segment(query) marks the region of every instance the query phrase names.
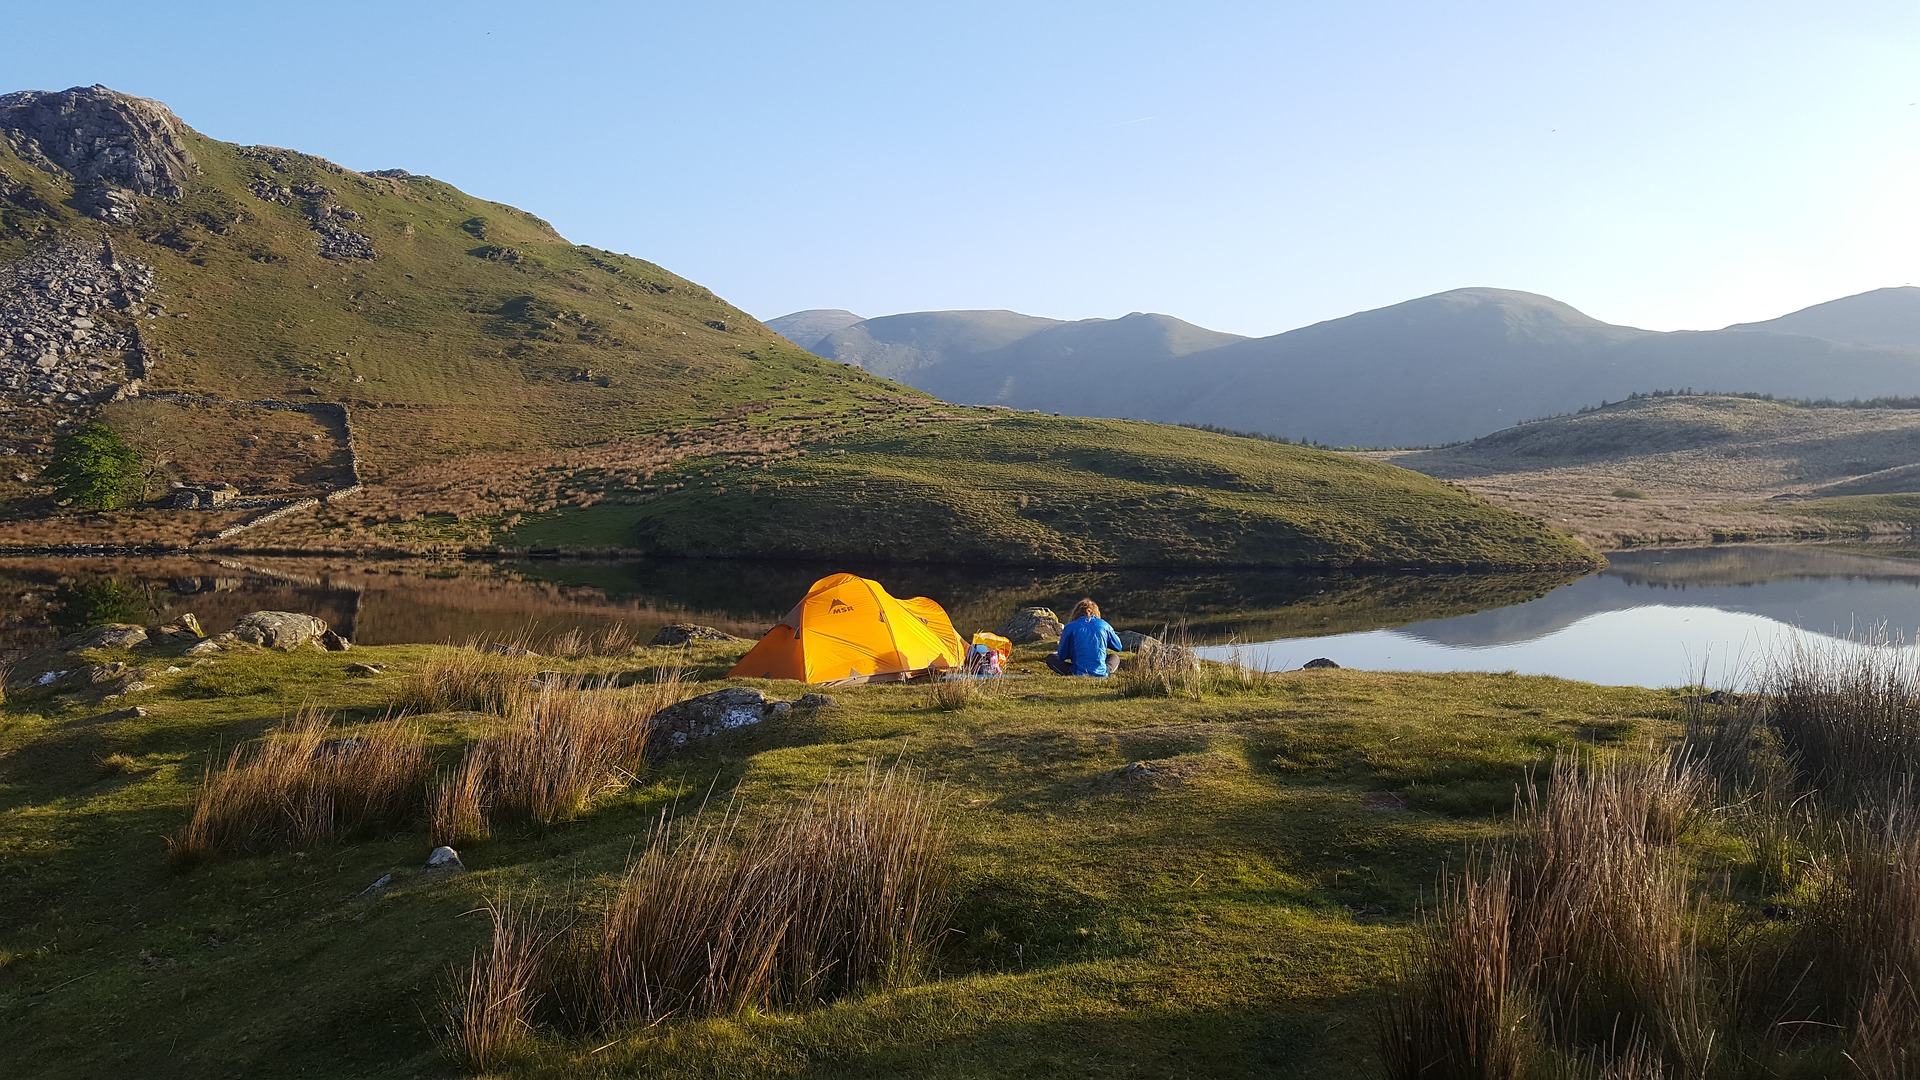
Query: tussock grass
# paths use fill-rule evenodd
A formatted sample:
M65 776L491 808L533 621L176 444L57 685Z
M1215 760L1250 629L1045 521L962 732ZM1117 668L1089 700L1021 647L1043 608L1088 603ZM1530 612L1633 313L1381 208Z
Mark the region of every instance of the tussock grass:
M627 874L608 908L594 963L594 1014L609 1022L654 1020L671 1015L725 1013L748 1007L823 1001L868 986L901 984L922 972L941 927L947 880L946 840L938 794L898 765L826 781L796 810L768 825L746 831L734 814L692 823L679 835L664 822Z
M1769 667L1764 684L1768 723L1799 774L1803 785L1856 804L1883 799L1920 772L1920 664L1903 642L1878 632L1852 644L1823 644L1802 637Z
M536 687L517 689L507 696L507 729L476 744L435 795L434 828L485 836L489 820L511 820L546 824L572 817L585 810L600 793L627 785L645 771L647 746L655 713L680 699L685 677L682 667L665 668L654 681L623 690L608 680L582 676L549 675Z
M402 826L418 813L430 769L422 733L403 716L394 717L342 738L325 711L304 707L255 744L236 746L221 767L208 766L196 796L192 815L185 827L167 841L173 859L187 865L219 855L324 845L374 828Z
M534 669L530 659L489 650L487 643L476 639L461 647L437 649L429 653L418 670L403 684L396 704L412 712L474 711L504 713L527 688Z
M489 902L486 909L493 923L488 946L475 952L469 968L452 976L443 1037L454 1056L476 1071L484 1071L532 1033L532 1018L548 975L546 956L551 937L542 930L540 912L505 899Z
M1007 681L1001 677L966 677L944 678L937 674L930 678L923 691L923 705L943 711L954 711L1003 700L1006 695Z
M1703 774L1681 757L1651 756L1586 766L1570 755L1557 758L1544 793L1530 787L1516 810L1517 836L1441 882L1440 903L1420 929L1382 1018L1383 1061L1392 1077L1524 1077L1559 1056L1598 1076L1710 1075L1722 1040L1720 999L1707 993L1688 864L1673 845L1700 806L1707 787Z
M1512 855L1502 851L1486 865L1443 880L1438 906L1424 918L1403 960L1397 992L1389 998L1381 1014L1381 1057L1389 1080L1521 1080L1534 1053L1521 999L1516 995L1509 953L1513 939Z
M596 635L576 627L552 636L540 651L552 656L571 659L598 657L616 657L630 655L639 643L637 635L633 628L623 623L609 625Z
M1199 701L1209 695L1262 692L1272 687L1274 675L1248 664L1237 647L1226 662L1201 661L1193 652L1189 633L1184 625L1169 630L1163 629L1160 639L1124 656L1114 676L1123 696L1176 698Z
M486 839L490 834L487 812L489 761L487 748L474 745L468 749L456 766L439 776L429 796L428 817L432 842L436 845L458 846L474 840Z

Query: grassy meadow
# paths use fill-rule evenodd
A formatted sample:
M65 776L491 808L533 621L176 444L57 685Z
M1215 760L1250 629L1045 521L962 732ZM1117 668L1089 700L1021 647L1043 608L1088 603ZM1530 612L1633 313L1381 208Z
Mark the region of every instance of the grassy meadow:
M333 726L326 739L376 739L400 702L416 709L403 722L426 763L414 776L438 792L472 748L509 736L518 705L446 692L479 654L447 647L393 646L340 654L247 652L196 664L143 654L94 656L151 669L153 687L109 702L13 684L0 719L0 1025L0 1063L10 1075L460 1075L468 1071L446 1035L446 1004L491 934L490 903L537 916L537 934L568 942L600 925L626 871L666 819L685 832L728 812L748 835L785 819L828 779L900 764L941 807L943 935L910 973L815 999L803 995L639 1022L594 1020L560 984L486 1066L495 1075L823 1076L1375 1075L1373 1016L1435 876L1469 844L1503 833L1517 783L1567 749L1627 753L1679 730L1677 695L1503 675L1418 676L1339 671L1209 677L1194 695L1051 677L1026 648L1014 666L1029 676L945 702L915 686L835 690L839 707L802 711L606 774L577 800L546 815L496 814L486 837L459 844L469 874L418 875L438 828L424 790L385 816L332 818L343 830L325 838L267 826L237 846L184 858L179 850L207 770L250 748L305 709L324 708ZM587 691L646 700L662 670L681 672L680 694L710 689L740 646L553 659L484 658L479 685L521 687L536 670L560 669ZM384 671L350 676L345 665L369 661ZM776 697L797 698L802 686L769 684Z

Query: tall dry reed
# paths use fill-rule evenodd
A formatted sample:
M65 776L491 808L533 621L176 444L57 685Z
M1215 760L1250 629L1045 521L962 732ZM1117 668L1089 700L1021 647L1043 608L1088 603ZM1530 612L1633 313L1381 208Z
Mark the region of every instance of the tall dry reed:
M1192 650L1186 629L1182 626L1163 630L1161 639L1143 643L1136 651L1121 658L1115 677L1121 694L1130 697L1158 697L1200 700L1210 688L1211 677Z
M325 711L306 707L293 715L256 743L234 747L223 766L207 765L188 824L167 842L174 859L188 864L217 855L322 845L378 827L401 827L418 815L430 767L421 731L404 717L394 717L342 737Z
M457 765L439 777L429 795L428 816L431 839L435 845L459 846L475 840L486 839L489 835L487 782L490 774L488 748L482 744L468 748Z

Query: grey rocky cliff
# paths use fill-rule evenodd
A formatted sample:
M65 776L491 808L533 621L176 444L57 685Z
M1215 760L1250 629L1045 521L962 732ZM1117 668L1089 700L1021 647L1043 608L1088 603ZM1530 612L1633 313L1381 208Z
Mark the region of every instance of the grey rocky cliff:
M115 92L99 85L58 91L22 91L0 95L0 130L23 159L39 167L67 174L76 186L76 203L90 215L112 223L128 223L136 212L129 195L178 199L188 179L200 170L186 143L187 127L161 103Z

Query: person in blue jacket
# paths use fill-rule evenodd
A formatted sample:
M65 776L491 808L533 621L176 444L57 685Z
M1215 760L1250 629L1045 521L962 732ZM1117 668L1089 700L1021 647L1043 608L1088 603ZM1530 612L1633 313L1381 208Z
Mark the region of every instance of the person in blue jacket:
M1107 651L1123 652L1123 644L1111 625L1102 619L1098 605L1091 598L1082 598L1072 609L1070 620L1063 628L1056 653L1045 658L1048 666L1058 674L1106 677L1110 674L1107 659Z

